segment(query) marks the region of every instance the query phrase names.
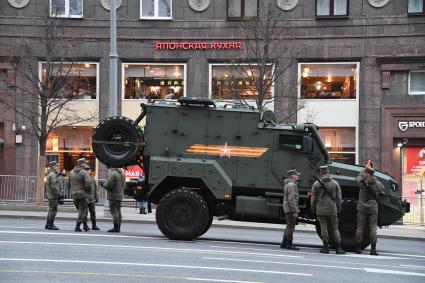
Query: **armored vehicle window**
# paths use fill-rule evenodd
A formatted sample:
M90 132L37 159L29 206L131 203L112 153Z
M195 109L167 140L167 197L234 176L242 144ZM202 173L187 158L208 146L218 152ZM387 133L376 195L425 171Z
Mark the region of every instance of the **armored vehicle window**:
M289 148L295 150L302 151L303 149L303 136L289 135L282 134L280 135L279 136L279 148Z

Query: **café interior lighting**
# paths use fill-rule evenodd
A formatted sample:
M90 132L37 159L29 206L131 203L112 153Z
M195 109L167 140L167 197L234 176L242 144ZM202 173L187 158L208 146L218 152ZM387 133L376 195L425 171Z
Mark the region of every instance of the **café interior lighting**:
M327 81L328 82L332 82L332 79L330 74L328 74Z
M90 64L86 63L85 66L87 68L91 67L90 66Z

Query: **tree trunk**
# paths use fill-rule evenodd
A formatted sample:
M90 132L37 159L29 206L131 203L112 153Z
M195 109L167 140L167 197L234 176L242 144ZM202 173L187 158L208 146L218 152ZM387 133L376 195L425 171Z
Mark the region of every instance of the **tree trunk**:
M36 198L36 204L40 205L44 203L44 194L45 188L44 190L45 182L45 176L46 160L46 156L44 155L40 155L38 159L37 178Z

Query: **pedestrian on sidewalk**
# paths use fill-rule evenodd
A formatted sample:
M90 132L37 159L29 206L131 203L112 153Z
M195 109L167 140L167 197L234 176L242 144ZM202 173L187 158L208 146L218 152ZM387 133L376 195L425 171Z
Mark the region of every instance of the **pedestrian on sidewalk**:
M108 173L107 179L103 186L107 192L107 198L109 202L110 209L113 219L113 223L114 227L106 232L120 232L121 223L122 219L121 209L121 205L124 193L125 181L125 177L122 169L118 168L111 168Z
M47 221L44 229L55 230L60 230L54 224L55 217L57 213L58 201L60 194L58 180L58 166L56 161L50 161L49 164L48 175L47 173L45 188L46 192L46 196L48 200L49 204L49 210L47 216Z
M378 206L378 196L383 193L384 188L382 183L376 179L374 175L375 171L371 166L366 166L363 172L356 177L359 187L359 194L357 206L357 226L355 238L356 238L356 253L361 255L363 237L368 235L364 235L364 228L367 223L369 225L371 246L370 255L379 255L376 251L377 237Z
M85 169L89 175L91 179L91 189L88 200L88 210L90 213L90 217L92 224L92 230L100 230L100 229L96 224L96 203L98 202L99 198L98 189L96 181L94 177L91 173L91 167L87 166Z
M91 178L85 169L88 165L88 161L84 158L77 159L77 166L74 167L70 174L69 180L70 178L71 194L78 211L78 215L76 223L75 231L78 232L82 231L80 227L82 222L83 228L86 232L90 230L87 224L88 205L88 201L89 195L91 191L91 185L92 183Z
M300 173L298 173L296 169L292 169L287 171L287 179L284 180L284 186L283 209L285 214L286 222L286 226L282 242L280 246L283 250L283 248L294 250L299 250L293 243L293 235L295 227L298 217L299 209L298 205L299 197L297 183Z
M320 251L320 253L329 254L329 235L328 230L332 232L332 237L336 245L336 254L346 254L341 248L341 239L338 227L338 219L337 215L341 208L342 199L340 186L337 181L333 180L329 173L329 167L325 165L319 167L320 176L316 182L312 185L311 204L312 213L317 216L317 220L320 224L321 234L321 238L323 242L323 247Z

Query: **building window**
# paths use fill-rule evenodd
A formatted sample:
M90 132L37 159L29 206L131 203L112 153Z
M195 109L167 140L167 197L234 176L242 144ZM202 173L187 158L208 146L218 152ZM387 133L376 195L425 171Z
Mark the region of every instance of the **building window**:
M65 169L68 173L75 166L79 158L84 157L88 159L93 172L95 172L96 161L91 146L93 127L85 126L76 126L72 127L68 126L64 126L53 129L48 137L46 144L46 152L50 159L58 161L60 169Z
M51 83L48 87L55 93L59 92L62 97L73 97L79 99L96 99L98 94L98 63L52 63L47 67L47 63L41 63L41 80L47 84L46 77L50 79Z
M50 0L50 16L53 17L63 17L78 18L82 18L83 16L83 0Z
M421 95L425 94L425 71L412 71L410 72L409 73L409 94L414 95Z
M123 64L124 68L123 69L124 85L123 87L124 99L177 99L185 95L185 64L147 64L129 63L127 64Z
M424 6L424 0L408 0L408 14L423 14L425 13Z
M348 0L316 0L316 16L319 17L341 17L348 16Z
M258 67L254 65L238 65L216 64L211 66L212 79L211 84L211 93L212 99L222 100L223 99L245 99L252 100L258 98L258 92L256 84L258 80ZM272 82L268 77L272 77L272 65L269 65L264 80L265 84L270 86L268 91L264 98L265 99L271 99L273 90Z
M299 70L300 76L299 80L300 82L300 98L305 99L356 99L358 74L358 70L357 63L302 63Z
M228 19L235 19L252 18L256 18L257 16L258 5L257 0L229 0L227 1L228 9Z
M331 160L343 162L351 164L355 164L356 149L355 146L356 142L355 131L355 127L348 127L344 128L320 128L319 134L331 156Z
M172 0L140 0L140 15L141 19L171 19L172 17Z

